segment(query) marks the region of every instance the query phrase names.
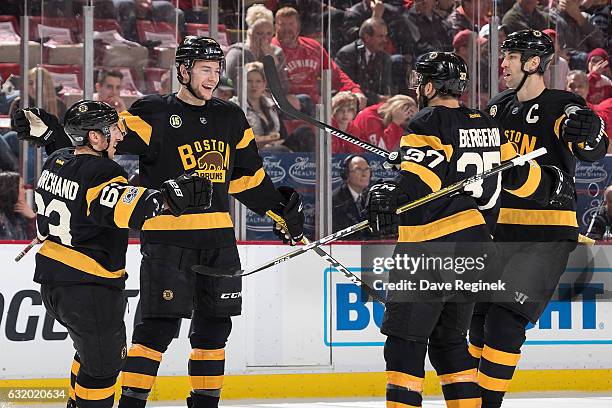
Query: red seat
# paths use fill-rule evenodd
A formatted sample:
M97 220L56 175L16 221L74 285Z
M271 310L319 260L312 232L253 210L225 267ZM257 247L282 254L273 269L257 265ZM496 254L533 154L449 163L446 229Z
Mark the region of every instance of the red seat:
M75 18L61 18L55 17L53 18L49 17L31 16L29 22L30 40L36 41L40 38L39 25L56 28L67 29L70 35L70 43L74 43L78 29L78 25Z
M20 76L20 64L16 63L0 63L0 74L2 78L2 81L4 81L12 74L16 76Z
M62 93L68 91L75 92L82 91L83 85L82 67L79 65L57 65L43 64L43 67L47 69L51 74L56 86L61 85L68 89L64 89ZM75 84L73 79L75 75L77 83ZM74 74L74 76L68 75L69 74ZM59 75L53 75L55 74L61 74Z
M170 70L160 68L146 67L145 70L145 77L146 93L158 93L159 91L155 83L161 83L161 77Z
M175 25L165 22L157 22L146 20L137 20L137 30L140 42L155 41L156 39L156 35L172 35L175 43L179 41L176 40L177 36L177 30Z
M122 33L122 29L118 21L110 19L94 19L93 29L100 32L105 31L110 31L115 30L120 34ZM77 18L79 33L82 39L84 31L84 21L82 17Z
M205 36L210 36L209 24L186 23L186 30L188 35ZM231 40L225 24L218 24L218 40L220 44L223 48L231 46Z
M14 30L19 36L20 34L19 23L16 17L11 15L0 15L0 23L3 22L11 22Z

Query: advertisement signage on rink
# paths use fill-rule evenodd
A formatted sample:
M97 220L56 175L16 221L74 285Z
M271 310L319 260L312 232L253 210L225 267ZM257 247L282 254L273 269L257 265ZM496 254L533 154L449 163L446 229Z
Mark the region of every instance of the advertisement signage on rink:
M574 251L565 273L560 282L558 291L535 325L529 323L527 334L527 345L565 345L569 347L576 345L612 345L612 251L612 247L604 246L582 246ZM330 319L325 319L324 344L333 347L379 347L384 345L384 337L379 331L384 311L384 307L379 302L365 301L358 286L348 282L342 273L331 267L323 270L323 278L326 285L325 296L325 315L330 314ZM363 279L362 268L349 268L353 272Z
M244 307L242 315L233 319L234 330L227 346L227 374L242 374L260 372L264 366L267 372L304 372L304 367L331 372L379 371L383 369L381 355L385 338L379 331L384 312L384 306L375 302L364 302L359 288L315 254L310 252L301 257L244 279ZM567 298L551 302L536 325L527 331L528 341L522 368L551 369L606 368L612 365L612 354L604 352L612 345L611 269L612 246L590 246L583 263L592 266L586 270L574 264L569 264L561 292ZM0 287L0 379L45 378L65 378L69 371L73 353L72 343L64 328L46 314L39 292L39 285L32 282L35 249L16 264L13 259L23 245L0 245L0 261L3 266L3 283ZM189 320L183 320L179 333L165 355L159 372L160 376L186 376L186 361L190 348L188 336ZM129 245L127 257L127 290L128 304L125 313L128 342L131 337L134 321L138 320L139 246ZM245 268L288 252L288 246L240 245L238 249ZM355 273L360 275L361 247L356 245L332 245L324 248ZM24 365L24 358L38 363ZM260 347L272 344L276 347Z

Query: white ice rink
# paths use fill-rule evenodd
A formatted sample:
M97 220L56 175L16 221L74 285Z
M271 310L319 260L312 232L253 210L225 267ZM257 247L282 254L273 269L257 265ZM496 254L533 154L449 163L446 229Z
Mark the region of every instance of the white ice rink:
M551 393L546 396L535 397L531 396L508 398L504 400L503 408L612 408L612 395L606 394L580 394L566 393L571 395L560 397L555 397L556 393ZM262 401L230 401L221 403L219 407L236 408L385 408L385 403L381 399L363 400L320 400L310 399L306 400ZM146 407L167 408L186 407L185 403L180 401L174 402L150 402ZM423 408L442 408L446 405L442 399L426 399L423 404ZM46 404L33 406L29 408L64 408L65 404ZM18 407L14 405L5 405L0 401L0 408Z

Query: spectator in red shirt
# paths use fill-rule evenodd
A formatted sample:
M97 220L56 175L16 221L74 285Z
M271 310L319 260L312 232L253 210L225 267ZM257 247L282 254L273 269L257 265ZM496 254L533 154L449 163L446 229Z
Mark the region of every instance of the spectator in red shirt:
M360 130L354 125L353 120L356 116L358 104L357 98L350 92L346 91L342 91L337 93L332 99L332 126L347 133L356 137L360 137ZM332 143L332 153L362 153L363 149L351 143L333 136Z
M612 97L612 81L609 76L609 68L608 64L609 57L607 52L601 48L596 48L589 53L587 57L589 88L589 92L586 100L593 104L598 104L606 99Z
M358 114L354 121L354 125L360 130L359 138L379 147L390 151L398 149L400 140L405 132L404 126L414 115L417 111L417 105L413 98L400 94L392 97L384 103L373 105L365 109Z
M306 98L316 105L320 98L320 91L319 82L322 70L331 68L332 78L332 89L339 91L352 91L358 99L360 108L366 105L367 99L359 86L348 77L330 58L326 50L317 41L299 35L300 31L299 13L292 7L283 7L277 11L275 21L276 36L272 40L273 45L280 46L285 54L290 88L290 92L297 95L305 111Z

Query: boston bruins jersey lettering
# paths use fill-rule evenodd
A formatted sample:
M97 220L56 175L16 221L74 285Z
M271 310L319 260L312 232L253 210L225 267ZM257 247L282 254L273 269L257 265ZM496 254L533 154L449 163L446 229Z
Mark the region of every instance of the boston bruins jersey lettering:
M607 140L603 140L595 149L586 149L582 146L564 142L562 138L562 125L566 117L563 109L569 104L587 105L582 98L572 93L564 91L545 89L542 94L532 100L519 102L513 90L508 90L499 94L489 102L489 112L497 120L505 135L518 153L524 154L544 146L547 150L547 154L536 159L539 164L554 165L574 177L577 157L582 160L594 161L604 156L607 149ZM502 241L529 241L578 240L578 226L576 216L576 204L574 200L559 209L540 204L536 201L525 200L519 195L503 192L501 196L501 208L494 239Z
M147 96L135 102L129 110L119 114L130 131L117 148L119 153L139 155L140 183L145 187L158 188L167 178L176 177L186 172L195 172L212 181L214 189L211 208L205 212L189 211L178 217L164 214L145 222L141 236L144 242L165 244L193 248L227 247L235 244L233 225L229 212L228 192L252 210L262 215L283 200L264 171L257 149L253 132L243 112L237 105L214 98L202 106L195 106L184 103L173 94Z
M410 200L421 197L461 180L495 167L503 161L514 158L517 154L511 143L502 135L496 123L491 117L476 110L461 107L456 109L438 106L423 109L410 121L408 134L402 137L400 147L402 155L400 185ZM499 207L499 196L503 188L530 199L541 199L548 196L551 187L549 178L543 178L539 167L535 162L531 165L514 168L497 176L490 177L466 188L470 193L441 198L417 209L404 213L400 217L399 242L410 242L446 239L453 240L453 234L462 233L462 239L478 241L489 238L497 218Z
M126 277L125 260L128 238L128 227L140 228L145 218L149 216L150 208L145 205L145 199L148 195L145 188L127 185L127 175L121 166L109 159L87 154L75 155L72 148L56 150L46 161L35 191L35 200L37 212L37 229L38 237L45 240L36 257L35 281L41 283L76 283L93 282L123 288Z

